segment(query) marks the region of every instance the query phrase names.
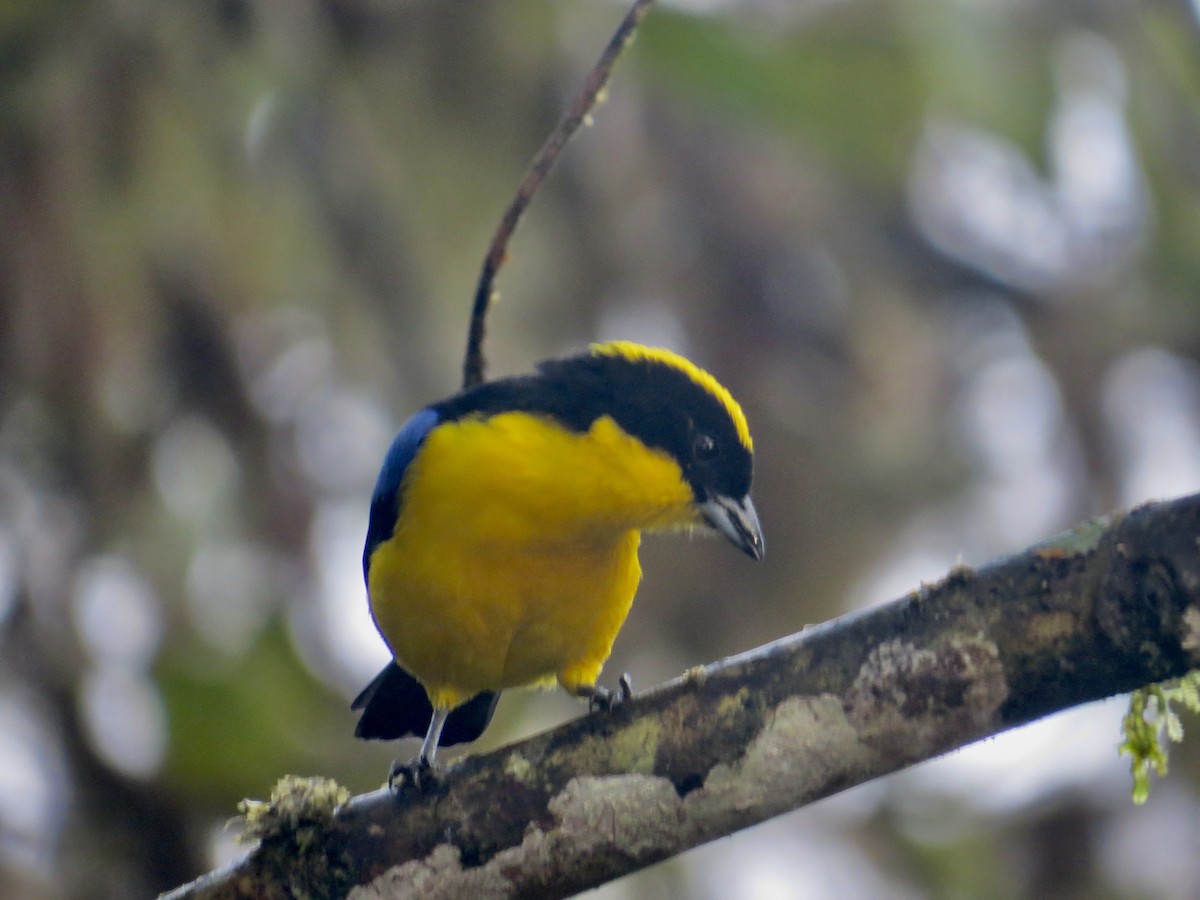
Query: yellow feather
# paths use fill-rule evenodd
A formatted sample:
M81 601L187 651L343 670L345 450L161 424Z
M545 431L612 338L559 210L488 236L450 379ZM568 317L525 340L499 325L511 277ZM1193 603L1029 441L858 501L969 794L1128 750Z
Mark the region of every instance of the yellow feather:
M637 550L641 531L688 527L697 524L692 492L674 459L626 434L610 417L600 417L587 433L572 433L549 419L513 411L485 418L471 417L434 428L404 478L402 512L396 532L375 550L368 578L373 617L400 664L424 684L435 706L452 707L478 692L557 680L569 691L594 684L627 615L640 578Z

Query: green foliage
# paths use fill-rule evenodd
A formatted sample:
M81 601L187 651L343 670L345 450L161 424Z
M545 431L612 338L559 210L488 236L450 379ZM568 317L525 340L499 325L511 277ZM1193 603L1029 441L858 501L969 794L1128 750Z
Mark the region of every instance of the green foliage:
M1149 782L1151 770L1161 777L1167 774L1167 752L1161 737L1164 730L1170 741L1178 743L1183 740L1183 728L1180 718L1172 707L1172 703L1179 703L1193 713L1200 713L1200 669L1173 683L1151 685L1131 693L1129 708L1122 725L1123 740L1118 749L1120 754L1131 757L1131 770L1133 777L1133 799L1136 804L1143 804L1149 796Z
M172 742L168 765L176 784L193 795L208 797L216 808L275 779L282 767L320 769L327 746L341 739L354 720L342 700L328 692L297 659L289 637L281 624L266 628L250 652L219 665L207 655L181 653L172 665L163 665L157 675L172 724Z
M635 45L643 69L671 90L727 117L726 121L754 122L820 151L828 163L862 181L890 187L907 176L912 147L929 112L954 115L1013 139L1036 158L1043 150L1045 117L1054 97L1046 55L1052 51L1055 37L1023 35L1015 21L979 9L948 17L943 4L914 0L901 13L868 5L825 15L820 28L755 26L733 16L702 16L662 9L648 19ZM880 21L891 21L894 27L880 28Z
M829 161L868 179L880 177L885 183L903 177L908 148L917 136L924 102L919 71L904 42L895 33L881 32L851 16L816 34L806 29L785 29L775 34L747 31L732 20L661 11L648 19L634 46L644 68L672 90L728 117L727 121L768 123L778 133L800 135L807 144L823 149Z

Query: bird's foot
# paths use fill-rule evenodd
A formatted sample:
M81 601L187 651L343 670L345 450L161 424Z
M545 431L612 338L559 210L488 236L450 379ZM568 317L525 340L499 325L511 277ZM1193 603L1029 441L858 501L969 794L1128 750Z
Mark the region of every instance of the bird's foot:
M609 710L617 705L630 699L633 693L631 676L627 673L623 673L618 680L618 687L615 692L605 687L596 685L591 687L590 691L586 694L589 706L589 712Z
M389 772L387 783L389 789L393 794L398 796L410 790L421 793L431 790L439 781L438 772L426 757L419 756L403 764L398 760L393 760Z

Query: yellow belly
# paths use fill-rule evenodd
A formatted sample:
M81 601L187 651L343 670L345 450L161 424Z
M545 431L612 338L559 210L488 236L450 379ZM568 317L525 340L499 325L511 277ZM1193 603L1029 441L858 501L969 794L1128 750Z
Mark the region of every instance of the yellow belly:
M432 547L418 555L391 544L376 553L371 572L372 611L398 662L425 685L435 706L454 706L480 691L521 686L557 678L568 690L595 683L630 608L640 576L637 532L628 532L615 541L591 546L565 545L538 553L499 544L465 556ZM446 579L447 565L454 559L454 578Z
M690 491L672 460L628 437L610 420L600 419L590 432L579 436L524 414L506 414L484 421L467 421L433 430L404 481L402 513L395 533L373 553L368 580L372 615L399 663L424 684L435 706L454 706L479 692L556 680L569 690L594 684L628 612L640 578L637 550L642 529L686 526L694 522Z

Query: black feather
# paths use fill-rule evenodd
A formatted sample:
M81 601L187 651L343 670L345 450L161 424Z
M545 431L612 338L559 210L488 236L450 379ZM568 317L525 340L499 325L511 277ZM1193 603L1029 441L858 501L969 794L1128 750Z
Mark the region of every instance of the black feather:
M433 708L422 685L411 675L393 661L387 665L353 701L350 709L363 711L354 733L358 738L391 740L409 736L424 737L432 716ZM481 735L492 718L499 696L499 692L483 692L453 710L447 720L439 741L439 746L447 746L474 741Z
M610 415L622 429L649 447L664 450L678 461L699 502L712 493L738 498L749 493L752 475L752 454L740 441L736 427L720 400L679 368L652 358L631 359L619 354L589 353L541 362L536 373L488 382L432 405L438 422L517 411L543 415L576 432L586 432L600 416ZM693 450L700 435L708 438L715 453L700 460Z

